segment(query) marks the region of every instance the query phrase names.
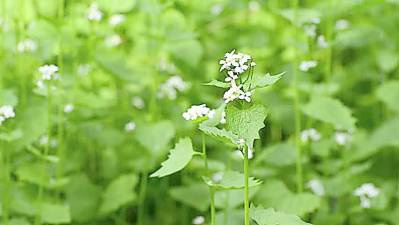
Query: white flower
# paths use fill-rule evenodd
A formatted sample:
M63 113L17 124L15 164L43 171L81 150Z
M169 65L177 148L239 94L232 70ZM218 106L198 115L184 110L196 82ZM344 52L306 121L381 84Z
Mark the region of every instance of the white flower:
M46 134L44 134L40 136L39 139L39 145L44 146L46 146L49 142L49 136Z
M22 53L27 52L33 52L37 50L37 43L31 39L27 39L18 43L17 48L18 52Z
M87 16L88 20L95 21L100 21L102 19L103 15L103 14L99 9L96 3L92 3L89 8L87 14Z
M226 104L227 103L233 101L241 96L245 95L245 93L241 90L242 86L242 85L237 86L235 82L236 81L231 81L231 85L230 89L229 89L224 93L223 98Z
M235 53L235 50L225 54L223 59L218 62L221 66L220 71L226 70L228 75L228 77L224 80L229 81L238 79L238 76L248 70L251 66L255 66L257 64L253 64L251 60L252 58L251 56L243 53Z
M137 125L133 122L131 121L125 124L125 128L124 128L126 132L130 132L134 130L135 130L136 126Z
M329 45L326 40L324 36L323 35L319 35L321 36L318 36L317 41L317 45L321 48L328 48Z
M206 219L202 216L198 216L194 218L192 222L193 225L200 225L204 224L205 220Z
M5 105L0 107L0 115L4 117L6 119L15 117L15 113L13 107L9 105Z
M119 34L114 34L110 36L108 36L105 40L105 45L108 47L115 47L121 44L122 43L122 39Z
M360 198L362 208L370 208L371 206L371 204L370 199L373 198L377 197L380 193L380 190L373 185L375 184L369 183L364 183L366 184L362 184L361 186L354 190L353 194L358 197Z
M109 24L114 27L115 27L119 25L125 21L125 16L121 14L116 14L112 16L111 16L109 20Z
M163 98L167 97L167 98L172 100L176 99L177 95L177 91L181 91L180 92L184 91L188 88L188 84L184 82L182 78L179 76L175 75L175 76L170 77L165 83L160 85L160 91L158 92L158 96L159 98Z
M352 135L350 133L342 132L336 132L334 136L335 138L336 143L339 145L343 146L351 142L352 138Z
M246 100L244 101L251 102L251 98L252 94L251 92L244 92L246 93L242 93L239 97L239 99Z
M321 135L316 129L312 128L308 129L301 132L301 136L300 137L301 141L307 143L305 142L311 141L316 142L320 140L321 139Z
M187 111L182 114L183 118L186 120L195 120L202 117L208 116L208 114L212 111L204 104L200 104L202 105L194 105L190 107Z
M318 63L316 62L318 61L312 60L308 61L302 61L299 66L300 71L306 72L310 69L316 67Z
M224 174L223 172L217 172L213 174L212 177L212 181L215 183L220 183L222 181Z
M70 104L66 104L64 107L64 112L67 113L71 113L74 109L74 105L69 103Z
M80 64L77 69L77 71L78 75L83 76L85 76L89 74L91 70L91 66L88 64Z
M341 20L337 20L335 24L335 29L338 30L344 30L348 28L349 27L349 23L348 21L344 19L339 19Z
M220 4L216 4L212 6L210 12L211 10L211 14L215 15L219 15L223 10L223 6Z
M307 186L315 195L320 196L324 196L325 194L325 190L323 185L321 181L317 179L314 179L310 180L307 184Z
M314 38L316 35L316 29L317 29L315 25L313 24L307 24L309 25L304 25L304 31L307 36Z
M312 18L308 21L311 23L315 24L319 24L321 20L319 19L321 18L315 17L313 18Z
M132 98L131 103L132 105L138 109L143 109L145 107L145 103L143 99L140 97L136 96Z
M44 80L48 80L57 79L58 77L58 73L57 75L58 69L59 68L55 65L51 64L52 65L45 65L38 68L38 71L41 73L42 77L41 79Z

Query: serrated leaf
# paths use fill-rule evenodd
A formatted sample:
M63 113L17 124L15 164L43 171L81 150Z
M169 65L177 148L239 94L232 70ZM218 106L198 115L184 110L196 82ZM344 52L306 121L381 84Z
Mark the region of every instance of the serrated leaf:
M44 203L42 206L41 210L41 214L42 220L44 223L57 224L61 224L70 223L71 221L69 207L65 205L56 204Z
M103 201L101 205L99 210L100 214L107 214L114 211L127 204L135 200L136 199L136 195L134 191L134 188L137 182L137 176L134 174L127 174L119 177L113 180L108 186L103 194L102 199Z
M199 210L200 211L204 211L209 207L210 203L209 193L209 189L205 184L201 183L195 183L197 184L192 184L188 186L184 186L176 187L170 189L170 194L172 198L184 204Z
M181 170L191 161L192 157L195 153L193 149L191 139L187 137L186 138L180 139L178 143L176 144L175 148L171 150L167 160L163 162L161 168L157 170L157 171L150 175L150 177L158 177L160 178L177 172Z
M230 83L226 83L221 81L215 80L213 80L209 82L204 84L205 85L209 86L213 86L221 88L228 88L230 87Z
M216 182L211 179L204 177L204 180L207 185L212 187L218 190L223 190L240 189L244 188L244 178L245 178L244 174L234 171L224 171L222 177L223 178L219 181L221 182ZM249 177L249 186L252 187L259 185L263 182L253 177Z
M201 124L199 125L199 129L209 136L210 136L223 142L228 143L236 144L238 140L238 136L231 132L224 129L220 129L216 127L205 126Z
M263 106L259 105L255 105L247 109L239 109L231 105L229 105L226 110L226 120L227 128L231 131L239 137L237 138L243 138L246 142L249 147L252 147L255 139L259 139L259 131L265 126L264 121L267 115L266 110Z
M312 194L308 193L303 193L297 194L290 191L282 181L270 180L263 185L262 185L261 189L256 197L256 202L265 206L274 208L277 210L302 216L308 213L312 212L318 208L320 204L320 198Z
M352 117L352 114L349 108L342 104L339 100L328 97L320 96L315 96L307 104L303 106L302 111L307 115L311 117L333 125L337 129L353 130L355 127L355 118Z
M281 212L276 211L272 208L265 209L261 206L256 207L252 204L250 210L250 215L251 219L255 221L258 225L311 225L301 220L298 216Z
M270 73L267 73L266 75L256 78L254 82L255 88L262 88L273 85L275 83L282 78L282 76L286 73L284 72L281 73L276 75L270 75Z
M376 92L376 96L382 101L390 108L398 112L399 112L399 81L392 81L385 83L378 88Z

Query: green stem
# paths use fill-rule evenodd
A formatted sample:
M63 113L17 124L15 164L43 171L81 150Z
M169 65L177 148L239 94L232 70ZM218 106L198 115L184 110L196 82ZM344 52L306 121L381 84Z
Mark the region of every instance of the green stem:
M244 217L245 221L245 225L249 225L250 224L249 211L249 171L248 148L247 145L244 149L244 171L245 181L244 185L245 185L244 193L245 197L244 206L244 212L245 216Z
M4 225L8 225L9 223L9 199L10 193L9 195L10 185L10 181L9 158L9 152L7 148L3 145L3 141L0 141L1 147L3 147L4 159L4 179L3 196L2 213L3 223Z
M209 190L210 192L210 200L211 216L211 225L216 225L216 217L215 200L215 191L211 186Z
M293 84L292 82L294 95L293 98L294 104L295 126L295 146L297 154L296 161L296 172L297 186L297 190L300 194L303 190L303 180L302 157L302 152L300 140L300 133L301 125L300 110L299 95L297 87L297 79L298 75L297 71L298 65L298 59L297 48L296 43L294 47L295 53L293 73ZM298 5L298 0L293 0L294 17L294 21L296 21ZM297 32L297 28L295 26L295 32Z
M143 172L141 179L140 186L139 195L138 214L137 224L139 225L143 225L144 223L145 208L144 204L146 195L147 183L148 180L147 179L148 175L147 172Z
M205 135L203 132L201 137L202 139L202 156L204 161L205 171L206 176L210 175L209 174L209 172L207 157L206 148Z

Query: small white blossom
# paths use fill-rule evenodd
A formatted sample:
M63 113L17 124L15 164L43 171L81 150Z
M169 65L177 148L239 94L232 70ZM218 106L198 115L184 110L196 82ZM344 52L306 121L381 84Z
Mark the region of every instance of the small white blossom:
M91 66L88 64L80 64L77 69L77 74L81 76L85 76L89 74L91 70Z
M116 14L112 16L111 16L109 20L109 24L114 27L115 27L119 25L125 21L125 16L121 14Z
M131 121L125 124L125 128L124 128L126 132L130 132L135 130L136 128L136 124L133 122Z
M246 100L244 101L251 102L251 98L252 94L251 92L243 92L239 97L239 99Z
M46 134L41 135L39 138L39 142L38 140L39 145L44 146L46 146L49 142L49 136Z
M316 17L314 17L310 19L309 22L315 24L319 24L321 22L320 18Z
M370 208L371 206L370 198L371 199L376 197L380 194L380 190L373 185L375 184L369 183L364 183L366 184L362 184L361 186L354 190L353 194L358 197L360 198L361 207L364 208Z
M208 116L208 114L212 111L204 104L200 104L202 105L194 105L190 107L187 111L182 114L183 118L186 120L195 120L202 117Z
M30 52L34 52L36 51L38 47L36 42L31 39L27 39L18 43L17 47L17 51L21 53Z
M180 92L184 91L188 88L188 84L185 82L183 80L180 76L175 75L175 76L170 77L166 82L160 85L160 91L158 92L158 96L159 98L163 98L167 97L167 98L172 100L176 99L177 95L177 92L180 91Z
M131 103L135 108L139 109L143 109L145 107L145 103L143 99L140 97L136 96L132 98Z
M346 145L351 142L352 138L352 135L350 133L342 132L336 132L334 136L335 140L337 144L342 146Z
M224 174L223 172L217 172L213 174L212 177L212 181L215 183L220 183L222 181Z
M328 48L329 44L328 43L323 35L319 35L321 36L318 36L317 41L317 45L321 48Z
M316 129L312 128L308 129L301 132L301 136L300 137L301 141L305 143L309 141L317 142L318 141L321 139L321 135Z
M308 24L303 26L305 34L310 37L313 38L316 36L316 31L317 27L313 24Z
M235 53L235 50L225 54L223 59L218 62L221 66L220 71L227 71L228 76L225 81L229 81L238 79L238 76L243 73L247 70L252 66L256 65L257 64L252 64L252 57L249 55L243 53L237 52L239 53Z
M222 13L223 9L223 6L220 4L216 4L212 6L210 12L212 13L210 14L216 15L220 15L218 14Z
M224 93L223 98L226 104L227 103L233 101L241 96L245 94L241 89L242 87L242 85L237 86L235 82L236 81L231 81L231 87Z
M201 225L205 223L205 218L202 216L198 216L194 218L192 222L193 225Z
M92 3L89 8L87 14L87 19L93 21L100 21L102 19L103 15L103 14L99 9L96 3Z
M0 107L0 127L4 121L5 123L5 121L10 118L14 118L15 117L15 113L13 107L9 105L4 105Z
M337 20L335 24L335 29L338 30L344 30L348 28L349 27L349 23L348 21L344 19L339 19L341 20Z
M122 43L122 39L119 34L114 34L105 38L105 45L108 47L115 47L121 44Z
M310 180L307 184L307 186L315 195L320 196L324 196L325 194L325 190L323 185L321 181L317 179L314 179Z
M299 70L305 72L306 72L310 69L316 67L318 63L316 62L318 61L312 60L308 61L302 61L299 66Z
M38 70L41 74L42 76L42 80L48 80L57 79L58 77L58 73L57 75L58 69L59 68L55 65L51 64L52 65L45 65L38 68Z
M69 103L70 104L66 104L64 107L64 112L67 113L71 113L74 109L74 105Z

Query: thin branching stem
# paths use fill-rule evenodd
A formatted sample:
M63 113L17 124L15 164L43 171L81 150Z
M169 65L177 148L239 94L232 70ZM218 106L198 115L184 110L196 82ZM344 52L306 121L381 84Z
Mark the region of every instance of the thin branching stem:
M244 213L245 225L249 225L250 224L249 211L249 171L249 167L248 150L249 150L247 146L244 149L244 175L245 179L244 186L245 186L244 191L245 198L244 205Z

